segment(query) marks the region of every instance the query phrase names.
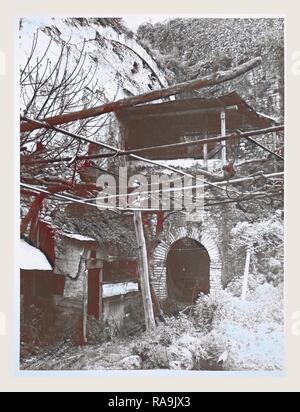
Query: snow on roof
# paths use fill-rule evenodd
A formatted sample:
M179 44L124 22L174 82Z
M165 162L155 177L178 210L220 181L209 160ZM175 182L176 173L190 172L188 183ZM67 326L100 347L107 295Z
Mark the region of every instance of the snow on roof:
M75 239L81 241L90 241L94 242L96 241L95 239L91 237L85 236L79 234L75 234L63 233L63 235L69 238Z
M138 288L138 284L133 282L129 282L125 283L107 284L103 284L103 298L121 295L124 295L130 292L135 292L139 290Z
M30 245L24 240L20 239L20 268L26 270L31 270L50 271L53 269L47 259L45 255L38 249Z

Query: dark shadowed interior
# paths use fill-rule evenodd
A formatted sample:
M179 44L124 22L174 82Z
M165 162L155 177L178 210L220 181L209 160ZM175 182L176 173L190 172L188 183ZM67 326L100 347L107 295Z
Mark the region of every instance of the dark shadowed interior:
M167 284L169 297L173 300L186 304L192 304L197 298L201 292L207 294L209 293L210 287L210 257L205 247L195 240L188 238L183 238L174 243L169 252L167 259Z

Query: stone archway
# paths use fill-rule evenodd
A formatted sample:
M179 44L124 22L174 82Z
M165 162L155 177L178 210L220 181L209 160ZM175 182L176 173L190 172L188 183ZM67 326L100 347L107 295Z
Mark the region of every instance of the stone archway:
M166 260L167 288L169 298L173 301L187 305L192 305L196 300L200 293L209 294L210 288L210 257L203 245L193 239L187 237L176 241L171 247Z
M167 278L167 269L166 265L167 261L167 257L172 246L175 242L181 239L188 238L192 239L204 246L208 253L210 258L210 294L222 288L222 265L217 245L211 238L207 232L197 228L177 227L172 232L165 235L165 236L155 250L154 255L154 263L152 281L153 286L159 299L163 300L168 297Z

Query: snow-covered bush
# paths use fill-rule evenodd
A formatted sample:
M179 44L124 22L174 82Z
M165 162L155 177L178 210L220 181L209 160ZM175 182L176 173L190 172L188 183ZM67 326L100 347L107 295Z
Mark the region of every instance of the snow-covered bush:
M132 344L132 353L141 357L143 361L143 368L148 369L168 369L170 361L175 361L173 354L171 357L170 352L171 348L174 349L172 353L178 353L177 344L181 342L181 348L183 342L179 340L185 335L191 337L196 336L196 332L193 321L189 319L186 315L182 314L176 317L167 317L165 322L158 325L153 331L143 334L135 339Z
M202 364L209 368L215 369L222 354L227 353L226 360L221 366L227 370L265 370L270 371L283 369L283 361L283 290L282 286L275 287L265 283L257 288L250 296L249 301L244 302L225 291L198 301L194 311L194 316L200 330L202 320L206 325L208 313L211 320L211 324L206 335L201 337L202 359Z
M201 96L206 94L211 97L212 93L219 95L234 90L249 100L259 110L263 109L274 116L274 112L282 115L283 107L278 107L273 100L266 99L270 90L274 89L275 80L282 86L284 81L284 19L233 19L178 18L154 24L146 23L138 28L138 36L143 42L147 42L149 48L164 56L163 65L169 64L169 68L174 74L174 83L206 75L217 70L224 70L246 61L256 56L262 56L263 60L261 67L255 71L254 75L250 74L227 83L201 91Z
M144 369L231 370L262 370L271 371L283 369L283 285L275 287L265 282L250 293L246 302L234 296L226 290L209 295L200 296L189 316L182 314L177 317L168 317L165 324L160 324L153 332L143 334L135 339L132 344L132 354L140 356L142 360Z
M231 231L231 253L236 269L237 276L234 280L238 290L244 270L245 260L248 246L252 249L250 272L250 289L254 290L257 286L266 282L271 283L276 286L283 282L284 270L283 271L284 259L284 227L283 220L276 215L267 220L259 221L254 223L242 222L238 223ZM233 283L230 289L235 295L239 292L235 289Z
M232 281L228 284L226 290L234 296L237 297L241 297L242 293L243 282L243 278L242 273L238 276L234 277ZM265 276L258 274L249 273L248 284L248 289L250 292L254 292L258 286L262 285L265 281Z
M268 323L258 324L256 328L252 330L237 323L226 320L223 320L216 328L202 340L202 347L204 351L204 359L212 364L216 364L222 353L227 352L228 356L223 368L227 370L236 371L248 370L255 371L274 371L283 369L283 335L282 326L278 324L269 325Z

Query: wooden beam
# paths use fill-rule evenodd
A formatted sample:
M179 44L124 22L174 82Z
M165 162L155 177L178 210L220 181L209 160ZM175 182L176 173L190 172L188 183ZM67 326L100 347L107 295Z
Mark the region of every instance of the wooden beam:
M100 267L99 280L100 284L99 287L99 320L103 320L103 265L101 269Z
M260 65L262 61L260 56L227 71L220 71L209 75L199 79L181 83L176 85L135 96L104 104L97 107L91 108L47 118L43 121L52 126L57 125L64 124L80 120L95 117L107 113L120 111L122 109L157 100L180 94L187 91L195 90L223 83L236 78ZM36 124L29 121L21 122L20 132L29 132L41 128L41 127Z
M285 160L284 159L281 155L279 155L266 147L266 146L260 143L252 138L248 136L245 136L245 139L261 148L265 151L276 157L281 160Z
M87 331L88 311L88 270L85 263L85 266L83 272L83 279L82 283L83 287L83 308L82 306L83 314L82 335L82 341L83 345L87 344L88 340L87 335ZM91 255L91 251L85 251L83 256L85 259L89 259Z
M142 216L141 211L134 211L134 222L137 240L138 248L139 263L140 281L143 303L145 317L146 329L147 331L151 330L155 328L155 322L151 292L149 276L148 260L147 253L146 244L142 220Z
M283 178L284 176L284 172L273 173L269 174L265 174L261 172L255 175L245 177L234 179L233 179L229 181L230 185L243 183L245 182L249 182L257 180L259 177L266 178ZM228 180L222 180L224 181L216 182L215 181L215 186L227 186L228 184ZM205 184L204 187L207 187L207 184Z
M103 259L101 258L91 258L87 260L87 269L101 269L103 264Z

